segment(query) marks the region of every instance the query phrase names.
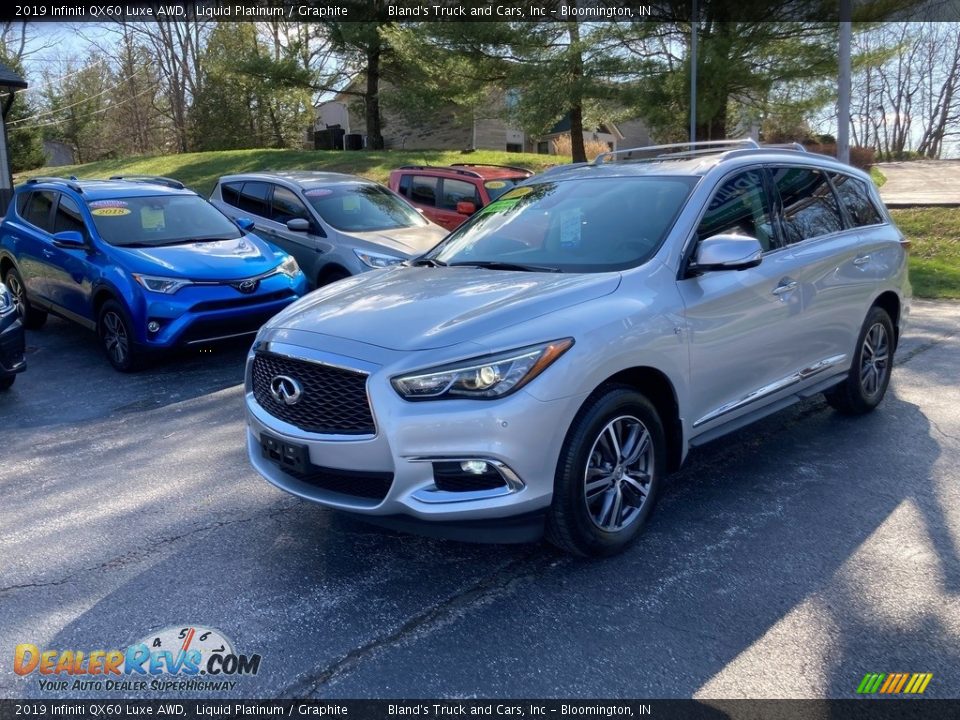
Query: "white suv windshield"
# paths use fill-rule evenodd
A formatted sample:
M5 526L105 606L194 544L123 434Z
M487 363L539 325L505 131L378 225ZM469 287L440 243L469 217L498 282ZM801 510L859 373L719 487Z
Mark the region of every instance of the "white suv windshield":
M544 182L514 188L480 211L430 254L430 258L442 264L501 266L505 269L545 270L557 272L600 272L626 269L646 262L662 243L697 179L689 177L617 177Z

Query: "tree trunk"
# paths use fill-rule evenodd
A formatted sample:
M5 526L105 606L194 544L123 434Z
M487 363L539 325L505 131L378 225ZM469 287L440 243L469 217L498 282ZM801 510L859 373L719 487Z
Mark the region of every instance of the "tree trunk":
M587 162L584 138L583 111L580 87L583 76L583 62L578 21L573 20L568 22L568 28L570 44L571 68L571 105L569 113L570 117L571 152L573 162Z
M382 133L382 121L379 96L381 47L379 36L374 34L367 49L366 57L367 61L366 74L365 115L367 138L367 145L369 149L380 150L384 148L384 139Z

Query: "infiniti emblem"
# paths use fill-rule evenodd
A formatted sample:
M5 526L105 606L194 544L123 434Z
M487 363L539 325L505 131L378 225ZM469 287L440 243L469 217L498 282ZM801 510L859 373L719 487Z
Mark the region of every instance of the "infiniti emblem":
M247 279L235 284L234 287L239 291L246 294L252 293L259 287L259 280Z
M285 375L278 375L271 380L269 388L271 396L278 402L282 402L287 405L294 405L300 400L302 393L302 389L299 383L295 379Z

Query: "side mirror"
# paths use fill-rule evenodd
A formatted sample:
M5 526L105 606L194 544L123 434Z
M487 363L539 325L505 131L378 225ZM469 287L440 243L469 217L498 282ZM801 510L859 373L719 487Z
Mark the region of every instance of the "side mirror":
M309 221L303 218L292 218L286 222L286 226L290 231L297 232L308 232L311 226Z
M476 206L474 202L468 201L459 201L456 206L456 213L464 215L471 215L476 212Z
M53 244L58 247L66 249L86 249L88 245L82 233L74 230L68 230L59 232L53 235Z
M237 225L242 231L246 232L250 231L255 227L255 223L252 219L248 218L239 218L235 220Z
M695 255L689 266L690 270L697 272L719 271L726 270L742 270L755 267L761 263L763 251L759 241L754 237L730 234L721 234L707 238L700 242Z

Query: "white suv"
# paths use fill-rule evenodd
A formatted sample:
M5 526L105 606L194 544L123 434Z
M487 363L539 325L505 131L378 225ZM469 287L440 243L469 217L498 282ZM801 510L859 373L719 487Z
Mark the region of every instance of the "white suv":
M636 537L653 507L662 477L682 463L689 449L821 391L838 411L855 414L872 410L885 395L895 349L909 306L905 243L865 174L823 156L741 140L610 153L591 163L555 168L503 194L425 255L399 266L371 272L325 287L292 305L263 327L249 355L246 377L249 458L257 470L276 486L311 501L397 527L489 541L523 541L542 535L577 555L602 555L620 550Z

